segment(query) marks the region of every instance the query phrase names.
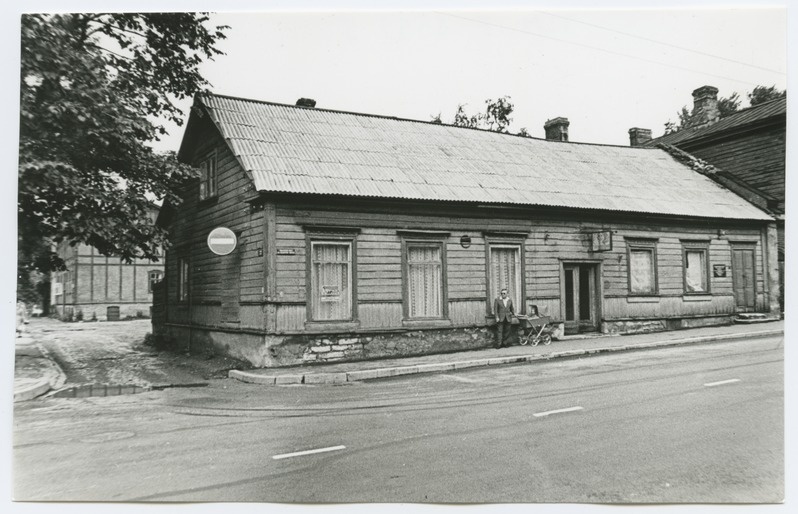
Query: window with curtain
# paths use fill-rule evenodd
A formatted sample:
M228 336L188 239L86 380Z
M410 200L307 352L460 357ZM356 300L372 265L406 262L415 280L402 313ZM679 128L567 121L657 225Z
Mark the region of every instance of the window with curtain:
M521 312L521 300L520 296L521 292L520 269L520 246L494 246L490 247L491 283L492 290L489 295L489 299L492 305L493 298L497 296L502 288L508 288L508 297L512 300L517 312Z
M419 244L407 244L407 294L408 314L409 318L443 318L443 287L442 264L442 248L440 244L429 245Z
M708 287L709 281L708 277L707 254L706 249L689 248L684 250L684 266L685 292L690 293L704 293L709 291Z
M653 244L643 246L637 245L630 245L628 254L629 264L629 289L631 294L657 294L656 266L656 253Z
M352 318L352 297L351 242L315 241L311 243L311 304L312 320L317 321L348 320Z

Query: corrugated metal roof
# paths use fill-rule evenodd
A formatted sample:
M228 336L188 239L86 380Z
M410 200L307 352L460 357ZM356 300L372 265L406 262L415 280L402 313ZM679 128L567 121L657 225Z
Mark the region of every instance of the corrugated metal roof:
M758 121L777 116L786 114L787 106L787 98L781 98L739 111L724 118L710 125L689 128L680 130L674 133L665 135L648 142L644 145L650 147L659 144L666 144L677 145L683 142L718 133L746 125Z
M665 150L556 142L410 120L305 108L206 94L200 98L243 166L250 172L259 191L344 195L388 198L530 205L733 219L771 219L762 211L671 157Z

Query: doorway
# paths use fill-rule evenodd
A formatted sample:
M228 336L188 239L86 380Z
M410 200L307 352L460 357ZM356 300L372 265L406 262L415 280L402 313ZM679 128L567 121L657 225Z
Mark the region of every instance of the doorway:
M754 263L754 248L743 248L732 248L732 267L733 291L736 307L738 311L747 312L754 311L756 306L755 266Z
M562 298L565 329L566 335L598 330L599 311L598 290L597 281L599 277L598 264L582 263L563 263L563 293Z

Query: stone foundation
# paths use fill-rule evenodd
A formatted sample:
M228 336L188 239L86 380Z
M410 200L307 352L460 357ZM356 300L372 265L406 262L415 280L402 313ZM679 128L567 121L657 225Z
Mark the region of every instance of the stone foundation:
M304 347L302 358L303 363L317 363L386 358L441 353L447 353L488 347L494 343L495 335L494 331L486 327L468 327L455 329L417 330L398 333L384 333L359 336L350 335L334 336L303 336L297 343Z
M607 321L602 322L601 327L601 332L607 334L632 334L658 332L662 331L715 326L729 325L733 323L733 315L724 315L722 316L716 316L692 318L678 318L651 320L629 320Z

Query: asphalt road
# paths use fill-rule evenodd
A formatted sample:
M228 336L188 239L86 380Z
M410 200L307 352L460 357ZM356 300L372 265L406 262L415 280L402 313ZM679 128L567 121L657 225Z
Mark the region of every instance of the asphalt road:
M14 496L16 500L139 501L393 502L746 503L780 502L784 496L783 339L779 337L596 356L587 358L481 369L346 385L266 387L216 379L209 388L177 389L120 397L34 401L15 405L14 436Z

